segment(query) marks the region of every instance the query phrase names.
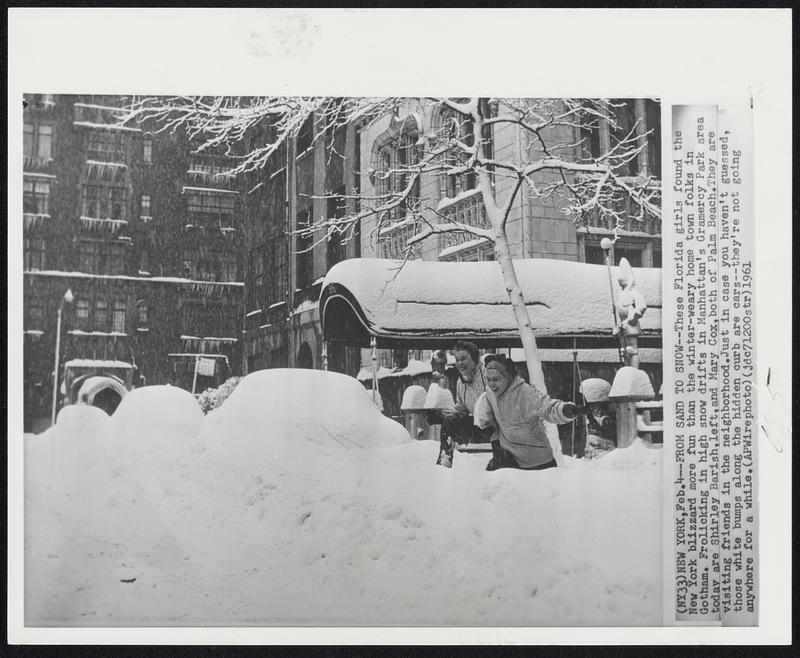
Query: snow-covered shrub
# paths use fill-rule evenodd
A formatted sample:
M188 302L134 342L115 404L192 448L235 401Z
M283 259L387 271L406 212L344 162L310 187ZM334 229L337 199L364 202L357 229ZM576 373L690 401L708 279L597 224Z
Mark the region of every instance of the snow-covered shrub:
M241 377L234 376L228 379L221 385L217 388L209 388L202 392L198 398L198 401L202 410L205 414L217 408L229 397L241 380Z

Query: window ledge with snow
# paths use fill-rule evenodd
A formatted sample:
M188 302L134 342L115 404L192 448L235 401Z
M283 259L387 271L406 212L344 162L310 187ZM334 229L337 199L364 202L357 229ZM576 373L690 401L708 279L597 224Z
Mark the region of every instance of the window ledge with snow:
M238 192L234 190L219 188L200 187L188 186L182 186L182 194L190 193L207 194L219 194L238 195Z
M23 225L26 230L34 226L40 225L42 223L50 219L52 217L48 214L44 213L23 213Z
M438 257L440 260L454 255L458 253L472 249L479 246L491 244L491 241L487 238L478 238L440 250Z
M615 235L619 237L656 238L661 238L661 233L648 233L644 231L634 231L622 229L611 229L603 227L591 227L581 226L576 228L576 232L581 235Z
M122 219L100 218L96 218L82 215L79 219L80 222L86 224L87 227L98 227L102 226L119 227L127 225L129 221Z
M304 312L310 311L315 309L319 307L319 300L305 300L295 307L291 313L291 315L298 315Z
M81 127L93 129L110 130L137 133L143 132L140 128L136 128L114 124L83 121L73 121L73 127Z
M385 226L382 226L377 233L382 236L385 235L400 231L411 226L415 223L415 218L412 214L411 216L406 216L402 219Z
M148 215L140 215L139 217L140 221L141 221L145 223L152 221L152 216Z
M92 331L88 332L83 330L75 329L67 331L70 335L79 336L86 336L95 337L99 336L108 337L127 337L130 335L128 333L113 331L109 332L99 331Z
M442 210L470 198L475 196L481 192L481 188L477 187L472 189L464 191L453 197L446 197L441 199L437 207L437 210Z
M110 168L127 169L128 165L126 163L122 163L109 161L104 161L91 159L87 159L86 164L91 168Z

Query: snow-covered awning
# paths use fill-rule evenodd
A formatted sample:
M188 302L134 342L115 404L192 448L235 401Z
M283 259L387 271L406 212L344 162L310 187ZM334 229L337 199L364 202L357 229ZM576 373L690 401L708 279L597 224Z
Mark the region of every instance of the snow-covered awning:
M133 365L129 363L117 360L87 359L73 359L68 361L63 365L67 368L103 368L126 369L133 369Z
M400 261L364 258L344 260L331 268L323 282L320 299L320 315L324 340L365 348L373 335L379 347L450 347L455 340L462 339L493 347L519 347L521 343L498 263L493 261L471 262L409 261L400 269ZM539 345L544 348L587 348L615 347L620 344L611 331L613 320L611 294L606 266L549 259L519 259L515 266ZM657 268L635 268L636 286L647 301L648 309L641 320L640 347L660 347L662 319L661 270ZM612 268L614 294L619 296L616 268Z

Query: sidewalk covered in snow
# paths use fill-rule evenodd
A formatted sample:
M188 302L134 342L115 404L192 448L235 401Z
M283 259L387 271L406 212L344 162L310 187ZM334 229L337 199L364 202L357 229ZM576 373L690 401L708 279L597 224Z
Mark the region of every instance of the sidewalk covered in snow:
M455 339L466 339L480 345L498 347L520 347L521 342L498 262L466 262L410 261L401 266L401 261L366 258L345 260L332 267L321 285L320 314L324 340L367 348L373 336L380 348L429 348L450 347ZM619 347L618 337L612 335L612 302L607 266L548 259L519 259L514 263L540 348ZM636 284L649 306L641 322L642 333L638 340L641 347L660 347L662 323L661 270L657 268L635 268ZM615 266L612 271L615 298L620 293Z

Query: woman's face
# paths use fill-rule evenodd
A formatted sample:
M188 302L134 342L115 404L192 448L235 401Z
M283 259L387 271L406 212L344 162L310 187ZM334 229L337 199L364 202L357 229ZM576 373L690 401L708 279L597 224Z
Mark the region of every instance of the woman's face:
M500 371L490 367L486 372L486 382L488 387L497 395L502 394L508 387L510 382L506 376Z
M468 381L471 381L476 369L476 362L471 357L467 351L457 350L453 352L456 367L462 377Z

